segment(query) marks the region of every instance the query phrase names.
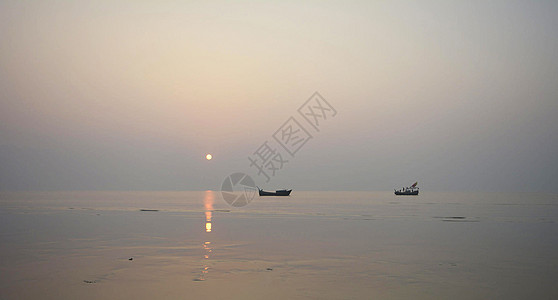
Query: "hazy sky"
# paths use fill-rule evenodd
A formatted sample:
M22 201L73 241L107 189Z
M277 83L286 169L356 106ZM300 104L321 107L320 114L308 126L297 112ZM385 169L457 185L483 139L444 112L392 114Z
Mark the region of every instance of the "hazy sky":
M558 1L240 1L0 1L0 190L161 190L219 189L223 179L232 172L244 172L252 176L258 185L269 188L352 190L388 190L418 181L423 190L539 191L556 192L558 167ZM319 132L311 131L313 137L290 159L268 184L247 159L291 117L300 118L296 110L317 90L338 112L321 125ZM205 153L212 153L214 158L206 162Z

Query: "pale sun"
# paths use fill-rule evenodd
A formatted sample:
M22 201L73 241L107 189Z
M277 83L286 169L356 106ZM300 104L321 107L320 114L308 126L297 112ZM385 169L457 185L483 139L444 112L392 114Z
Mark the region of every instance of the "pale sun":
M211 154L207 154L206 157L207 160L211 160L212 159L212 155Z

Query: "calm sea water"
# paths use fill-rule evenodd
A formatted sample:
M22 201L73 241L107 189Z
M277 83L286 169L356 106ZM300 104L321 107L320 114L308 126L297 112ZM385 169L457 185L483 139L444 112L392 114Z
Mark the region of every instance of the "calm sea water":
M112 299L119 298L152 299L186 299L200 297L207 299L553 299L558 299L558 195L482 193L423 193L419 196L395 196L390 192L314 192L294 191L291 197L257 197L249 205L238 208L229 206L221 197L219 192L68 192L0 193L0 299Z

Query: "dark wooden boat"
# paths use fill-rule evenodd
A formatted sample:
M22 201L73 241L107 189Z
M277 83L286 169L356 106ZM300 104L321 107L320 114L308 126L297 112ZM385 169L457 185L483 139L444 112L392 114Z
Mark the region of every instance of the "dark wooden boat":
M395 195L418 195L419 192L418 189L414 189L416 190L395 190Z
M418 195L419 193L419 189L417 186L418 182L416 182L410 187L405 187L398 190L394 190L395 195Z
M258 187L259 192L259 196L289 196L292 190L293 189L288 190L284 189L280 190L277 190L274 192L265 191L259 188Z

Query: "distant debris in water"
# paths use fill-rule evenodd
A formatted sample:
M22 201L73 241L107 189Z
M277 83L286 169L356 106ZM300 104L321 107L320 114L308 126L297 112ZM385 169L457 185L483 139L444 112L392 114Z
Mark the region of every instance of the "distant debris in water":
M160 210L156 209L140 209L140 211L149 212L157 212Z
M98 282L95 280L83 280L83 282L89 284L94 284Z
M133 260L133 257L132 257L127 260L131 261Z
M436 216L432 218L439 219L444 222L480 222L480 219L477 217L456 216L446 216L444 217L440 216Z
M442 221L447 222L479 222L479 220L477 219L470 219L466 217L462 216L453 216L451 217L446 217L442 218Z

